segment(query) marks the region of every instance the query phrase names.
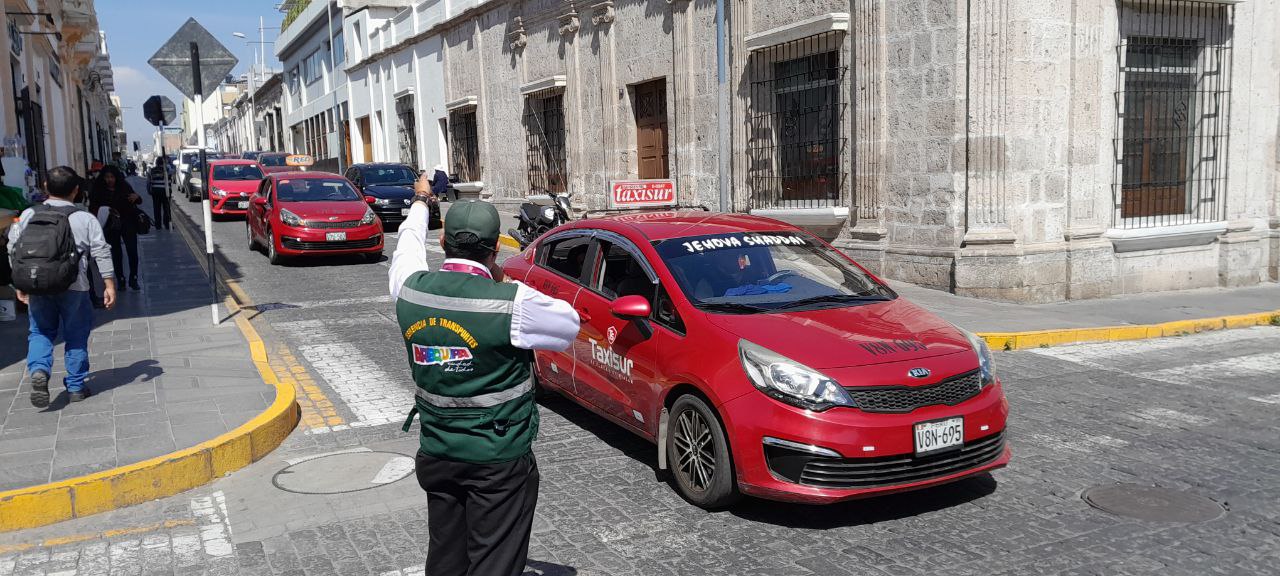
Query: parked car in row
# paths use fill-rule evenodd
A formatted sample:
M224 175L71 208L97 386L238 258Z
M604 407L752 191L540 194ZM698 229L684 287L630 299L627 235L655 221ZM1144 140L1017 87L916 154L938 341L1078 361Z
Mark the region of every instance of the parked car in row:
M418 172L408 165L396 163L366 163L351 166L345 173L346 177L364 196L366 200L385 225L396 226L407 217L414 193L413 188L414 182L418 177Z
M310 255L336 255L361 254L371 261L381 260L384 240L382 223L359 192L343 176L325 172L303 172L293 171L269 174L264 177L249 202L246 218L246 231L248 246L252 251L262 245L272 265L282 263L286 257Z
M257 162L252 160L232 159L210 161L210 177L208 191L212 214L221 216L230 215L245 215L251 198L264 176Z

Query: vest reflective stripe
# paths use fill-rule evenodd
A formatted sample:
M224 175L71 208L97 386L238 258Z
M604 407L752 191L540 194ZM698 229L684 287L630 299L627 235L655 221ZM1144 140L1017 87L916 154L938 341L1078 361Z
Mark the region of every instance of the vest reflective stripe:
M509 300L477 299L444 296L417 291L406 286L401 288L399 298L413 304L449 311L511 314L513 309L513 302Z
M518 398L532 391L534 385L532 377L514 387L496 392L467 397L449 397L430 393L419 387L416 392L416 396L428 404L440 408L487 408L499 405Z

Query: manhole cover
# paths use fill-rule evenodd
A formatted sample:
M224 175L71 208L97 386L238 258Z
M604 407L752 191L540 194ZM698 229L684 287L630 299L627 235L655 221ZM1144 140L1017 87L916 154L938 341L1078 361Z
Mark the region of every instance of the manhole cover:
M1117 515L1150 521L1167 522L1201 522L1216 519L1226 512L1221 505L1211 499L1193 494L1165 488L1130 484L1116 484L1091 488L1082 493L1083 500L1093 507Z
M396 453L386 452L359 451L320 456L292 464L276 473L272 480L275 486L285 491L303 494L339 494L371 489L398 481L414 473L415 463L413 458Z

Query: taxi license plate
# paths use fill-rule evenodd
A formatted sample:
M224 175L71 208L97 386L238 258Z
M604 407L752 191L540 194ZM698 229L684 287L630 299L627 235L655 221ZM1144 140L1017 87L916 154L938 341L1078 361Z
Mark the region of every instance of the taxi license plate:
M401 210L401 215L404 216L408 216L410 209L406 208L402 209Z
M346 232L326 232L326 241L332 242L339 241L346 241L347 237Z
M240 201L236 203L237 210L238 209L247 209L249 203L246 201Z
M963 442L963 417L954 417L945 419L918 423L914 424L914 435L915 453L919 455L931 453L949 448L961 446Z

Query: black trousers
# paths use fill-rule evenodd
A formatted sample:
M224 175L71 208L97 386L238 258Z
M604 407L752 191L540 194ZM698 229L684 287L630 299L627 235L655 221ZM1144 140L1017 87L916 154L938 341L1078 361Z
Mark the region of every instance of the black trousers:
M540 479L535 458L532 453L512 461L498 464L475 464L437 459L418 451L416 458L416 474L420 485L427 492L430 541L426 567L426 576L520 576L525 568Z
M137 236L136 231L128 229L117 231L107 232L104 237L110 246L116 281L118 286L126 281L137 277L139 268ZM129 259L129 276L124 276L124 261L123 256L126 251Z
M169 230L171 222L171 205L168 192L163 188L152 187L150 190L153 202L154 224L157 229L164 228Z

